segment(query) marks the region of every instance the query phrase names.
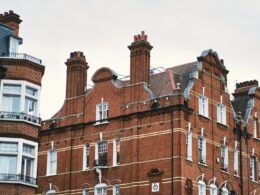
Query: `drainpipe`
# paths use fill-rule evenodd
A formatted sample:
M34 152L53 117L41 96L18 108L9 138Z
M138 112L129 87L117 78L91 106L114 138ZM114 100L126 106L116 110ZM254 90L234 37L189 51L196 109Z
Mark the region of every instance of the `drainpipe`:
M243 142L242 137L242 135L241 124L239 124L238 127L240 131L239 135L240 139L240 150L239 148L240 152L240 181L241 189L240 187L241 191L241 195L243 195L243 165L242 161L243 163L242 156L242 140Z
M171 186L171 194L173 195L174 193L174 186L173 181L174 171L173 169L174 167L173 168L174 162L173 163L174 158L173 160L174 154L173 149L174 145L173 136L174 132L173 121L173 111L171 108L171 181L172 179Z

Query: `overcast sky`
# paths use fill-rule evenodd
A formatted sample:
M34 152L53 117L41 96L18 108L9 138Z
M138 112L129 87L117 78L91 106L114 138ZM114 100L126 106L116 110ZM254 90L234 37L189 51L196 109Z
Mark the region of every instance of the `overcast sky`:
M89 64L88 77L89 83L94 72L104 66L110 67L118 73L129 76L129 51L127 47L133 40L133 35L137 34L144 30L148 36L148 40L154 47L151 54L151 66L156 67L168 67L195 61L203 50L211 48L217 51L220 58L224 59L225 65L229 71L228 81L230 92L234 89L235 83L253 79L260 80L260 0L146 0L23 0L0 0L0 13L11 10L20 15L23 21L20 26L20 35L23 39L23 45L19 47L19 52L27 53L43 60L46 69L42 84L41 105L41 117L46 120L56 113L62 105L65 97L65 85L66 67L64 63L72 51L83 51Z

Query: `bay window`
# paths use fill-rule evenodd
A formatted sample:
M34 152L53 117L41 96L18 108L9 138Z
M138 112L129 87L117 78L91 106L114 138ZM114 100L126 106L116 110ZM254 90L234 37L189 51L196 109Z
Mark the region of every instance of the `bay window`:
M37 160L37 153L38 147L37 143L30 141L22 139L12 138L0 138L0 181L17 182L21 182L29 184L36 185L36 179L35 181L36 176Z

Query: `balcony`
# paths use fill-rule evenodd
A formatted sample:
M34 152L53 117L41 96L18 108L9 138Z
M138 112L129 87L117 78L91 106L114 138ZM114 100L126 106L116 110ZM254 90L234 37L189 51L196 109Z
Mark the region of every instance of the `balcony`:
M35 124L40 125L41 122L41 118L39 117L35 117L37 116L30 115L26 113L20 112L22 113L14 112L8 112L0 111L0 120L8 120L23 121Z
M94 168L107 168L107 156L105 155L101 156L103 157L99 157L99 159L95 159L94 162Z
M9 174L0 173L0 182L13 183L20 183L32 185L36 186L36 178L34 178L27 176L23 175Z
M30 55L23 53L2 53L0 56L0 58L4 58L17 59L21 59L30 61L40 65L42 64L42 60L39 59Z

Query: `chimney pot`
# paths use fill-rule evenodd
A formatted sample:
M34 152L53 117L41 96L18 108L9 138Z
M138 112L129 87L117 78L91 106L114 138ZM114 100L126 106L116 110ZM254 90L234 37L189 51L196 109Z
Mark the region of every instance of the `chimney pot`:
M142 82L146 82L148 85L150 82L150 52L153 47L150 44L147 40L147 36L144 31L141 31L141 34L135 35L134 38L134 42L129 46L128 47L130 50L130 81L132 84Z

